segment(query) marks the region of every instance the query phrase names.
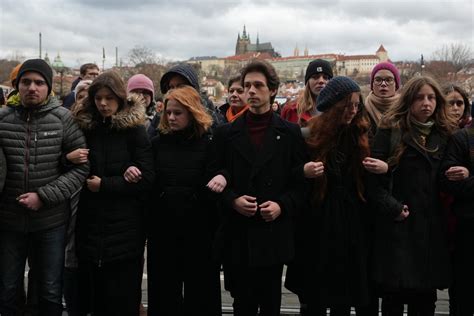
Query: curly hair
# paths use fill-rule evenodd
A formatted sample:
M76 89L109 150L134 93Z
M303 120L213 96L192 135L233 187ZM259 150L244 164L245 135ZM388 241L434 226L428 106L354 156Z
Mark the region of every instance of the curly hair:
M362 98L359 93L360 104L359 110L350 124L346 128L341 128L341 119L345 109L350 104L351 98L351 94L346 97L337 103L327 111L318 116L314 117L308 122L309 136L306 141L313 161L320 161L327 165L331 153L335 150L338 144L354 144L355 151L351 148L343 148L347 152L351 152L353 158L357 159L351 159L350 171L356 183L358 198L365 202L364 193L365 190L363 177L364 169L362 161L370 155L370 150L368 133L370 126L370 122L362 104ZM321 203L325 196L327 189L327 180L326 175L316 178L315 193L314 199L317 204ZM346 137L351 139L341 139L341 137Z
M190 86L185 86L171 90L165 95L163 115L158 127L161 133L166 134L171 133L171 131L166 110L169 100L174 100L183 106L191 115L191 123L193 131L192 138L199 138L210 129L213 121L211 115L206 110L201 100L200 96L194 88Z
M428 85L434 90L436 97L436 107L432 116L436 129L444 136L450 136L457 127L457 124L453 118L447 114L446 107L447 101L437 81L428 76L419 76L411 79L402 87L398 101L390 108L382 118L379 128L392 129L400 129L402 138L407 134L425 151L430 152L430 150L421 144L414 138L413 127L411 121L411 107L414 102L417 95L424 85ZM390 167L398 163L406 148L402 141L394 150L393 157L389 157L388 163Z

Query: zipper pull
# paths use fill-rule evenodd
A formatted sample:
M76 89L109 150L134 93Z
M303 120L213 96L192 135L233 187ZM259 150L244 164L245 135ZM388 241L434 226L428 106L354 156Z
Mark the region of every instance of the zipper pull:
M102 265L102 261L103 260L99 259L98 265L99 269Z
M37 140L37 132L35 132L34 141L36 144Z

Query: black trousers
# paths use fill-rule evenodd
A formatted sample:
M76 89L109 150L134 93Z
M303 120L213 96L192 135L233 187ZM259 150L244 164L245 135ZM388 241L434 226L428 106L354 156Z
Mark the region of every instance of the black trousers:
M225 265L224 268L225 277L231 279L225 282L230 286L231 295L234 299L233 306L235 316L255 316L260 309L259 316L275 316L280 315L282 278L283 264L260 267L251 267L235 265Z
M474 251L473 247L474 243L474 220L460 218L456 227L455 242L455 249L453 253L453 283L450 289L450 310L453 316L470 316L474 315L474 293L473 289L474 285Z
M392 293L383 296L382 305L382 316L403 316L404 304L408 306L407 312L408 316L434 316L435 314L436 290L430 290L430 291L407 294L403 293Z
M157 234L148 236L147 250L148 294L148 316L161 316L171 315L175 316L190 315L218 316L222 314L221 307L220 274L220 265L212 259L212 243L210 239L200 238L199 234L195 234L193 238L183 235L171 235L165 236Z
M79 261L79 297L80 315L86 315L89 311L95 316L138 316L141 293L142 265L143 261L142 256L137 258L114 262L106 263L100 267L89 262Z

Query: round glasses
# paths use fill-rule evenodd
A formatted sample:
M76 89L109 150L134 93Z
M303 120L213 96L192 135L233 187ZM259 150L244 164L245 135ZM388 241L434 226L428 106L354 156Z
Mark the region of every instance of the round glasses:
M379 86L384 82L388 85L393 85L395 81L393 77L388 77L384 78L380 77L375 77L374 80L374 85L375 83L378 87Z

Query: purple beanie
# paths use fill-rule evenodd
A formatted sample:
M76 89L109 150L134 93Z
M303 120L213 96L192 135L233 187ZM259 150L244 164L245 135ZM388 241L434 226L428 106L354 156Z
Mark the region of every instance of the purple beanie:
M141 89L146 90L150 92L152 96L152 100L154 100L154 85L151 79L146 76L142 74L136 74L129 79L127 85L127 93L129 93L134 90L137 89Z
M373 90L373 83L375 75L379 70L388 70L393 74L395 81L397 91L400 88L401 82L399 71L394 64L387 62L381 62L374 67L371 74L371 80L370 82L371 86L371 90Z

